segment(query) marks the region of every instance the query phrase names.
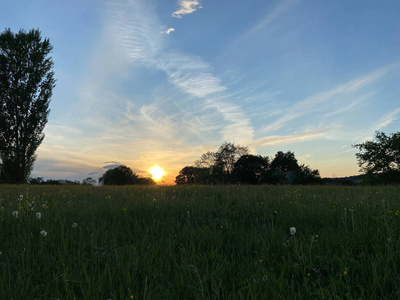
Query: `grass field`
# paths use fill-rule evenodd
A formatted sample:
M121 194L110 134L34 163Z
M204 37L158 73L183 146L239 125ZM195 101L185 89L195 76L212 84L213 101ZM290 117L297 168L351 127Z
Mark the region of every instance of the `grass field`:
M400 299L400 187L260 186L200 186L132 187L38 186L14 186L0 185L0 299L262 299ZM295 227L296 233L291 235L290 227Z

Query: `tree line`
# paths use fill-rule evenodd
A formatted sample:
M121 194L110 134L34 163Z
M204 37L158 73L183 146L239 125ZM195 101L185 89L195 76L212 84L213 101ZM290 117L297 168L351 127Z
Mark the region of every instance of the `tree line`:
M99 178L98 185L155 185L156 183L152 178L146 177L142 177L133 172L131 168L123 165L108 170ZM76 180L75 181L67 180L56 180L52 179L44 180L41 176L36 178L29 178L28 183L38 185L90 185L94 186L97 185L97 181L91 177L88 177L81 182Z
M318 170L313 170L303 164L299 164L293 152L289 151L285 153L281 151L277 152L273 160L267 156L256 155L250 154L248 147L237 145L233 143L223 143L216 152L209 152L202 154L200 158L194 162L194 166L185 166L179 173L175 180L176 184L258 184L320 184L322 181Z

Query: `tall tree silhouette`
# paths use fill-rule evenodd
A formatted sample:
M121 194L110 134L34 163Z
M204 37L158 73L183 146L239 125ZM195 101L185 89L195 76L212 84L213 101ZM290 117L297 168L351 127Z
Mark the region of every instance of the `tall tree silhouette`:
M21 31L16 34L12 33L10 29L6 29L0 36L0 154L3 164L2 176L5 181L13 183L25 183L31 173L36 157L35 153L44 138L43 130L47 122L49 113L49 105L55 83L52 58L48 56L52 49L49 39L42 40L40 30Z

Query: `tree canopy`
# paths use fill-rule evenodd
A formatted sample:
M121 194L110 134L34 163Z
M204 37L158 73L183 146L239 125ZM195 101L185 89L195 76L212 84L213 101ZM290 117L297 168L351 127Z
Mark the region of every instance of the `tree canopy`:
M374 174L380 174L380 178L379 183L400 182L400 132L394 133L387 135L383 132L376 131L375 134L374 140L370 141L366 141L362 143L353 145L353 147L358 148L360 152L355 154L361 171L368 175L366 180L371 180L374 178Z
M269 157L263 157L259 155L258 156L249 154L245 154L240 157L235 163L233 172L234 176L234 181L236 182L248 184L258 184L266 182L266 175L269 168Z
M2 171L2 180L12 183L26 183L36 159L35 153L44 138L43 130L47 122L49 113L49 105L55 83L52 58L48 56L53 49L48 39L42 40L40 30L31 30L27 32L21 30L16 34L12 33L10 29L6 29L0 36L0 155L3 164Z
M139 176L135 173L128 167L123 165L112 169L107 170L103 175L103 176L99 178L99 183L105 185L132 185L136 184L141 185L152 185L156 183L150 178L144 178Z
M370 141L366 141L360 144L356 144L353 146L361 151L355 155L357 159L362 171L367 172L387 172L393 170L400 170L400 132L394 133L389 136L382 132L376 131L374 140Z

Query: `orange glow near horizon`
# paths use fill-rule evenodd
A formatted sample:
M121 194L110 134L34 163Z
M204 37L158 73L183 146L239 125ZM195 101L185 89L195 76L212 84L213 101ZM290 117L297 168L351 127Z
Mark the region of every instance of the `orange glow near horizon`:
M150 170L149 169L149 173L153 174L152 175L152 178L157 181L159 180L166 174L164 170L157 166L152 167Z

